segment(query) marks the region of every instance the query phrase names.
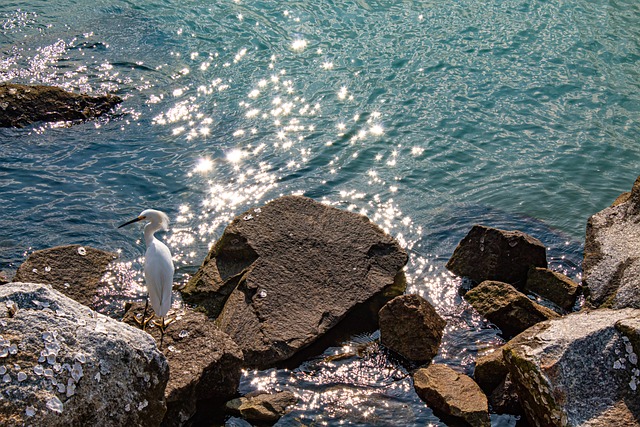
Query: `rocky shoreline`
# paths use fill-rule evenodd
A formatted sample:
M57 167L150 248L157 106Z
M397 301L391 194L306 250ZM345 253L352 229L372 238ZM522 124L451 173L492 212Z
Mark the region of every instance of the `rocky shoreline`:
M242 369L292 366L359 331L380 329L380 343L407 363L417 395L448 425L490 426L490 413L521 415L520 426L640 426L640 369L640 289L638 259L640 244L640 176L629 193L589 220L585 245L584 279L581 285L547 268L545 245L530 235L478 225L460 242L446 267L474 285L463 296L475 310L499 328L506 343L500 350L477 359L473 378L433 360L438 351L446 323L429 302L417 295L404 295L407 254L397 242L363 216L329 207L302 196L284 196L240 215L230 223L197 272L181 292L187 306L177 314L159 350L159 328L138 329L136 319L144 308L138 303L129 305L123 321L108 318L90 309L99 296L98 283L114 254L76 245L33 252L10 281L0 287L0 425L41 425L168 426L209 425L225 411L257 425L271 425L298 400L288 389L274 394L236 395Z

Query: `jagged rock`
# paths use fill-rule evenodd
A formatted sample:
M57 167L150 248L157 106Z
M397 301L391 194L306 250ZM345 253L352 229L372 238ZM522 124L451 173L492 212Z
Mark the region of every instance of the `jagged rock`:
M527 281L524 289L535 293L547 299L563 309L567 311L572 311L580 291L580 285L573 281L565 275L548 269L536 267L531 267L528 273Z
M30 85L3 83L0 87L0 127L22 127L39 121L50 122L87 120L100 116L122 102L122 98L112 95L93 96L74 94L57 87L37 85Z
M247 420L262 423L266 422L273 423L287 413L289 408L297 403L298 399L291 391L282 391L275 393L264 393L249 395L232 400L227 403L227 409L232 413L238 414Z
M44 283L52 285L53 288L80 303L92 308L97 297L96 292L110 262L117 258L116 254L89 247L83 247L79 245L69 245L40 250L31 253L18 269L13 281L18 282Z
M382 344L409 360L421 363L429 363L437 353L446 323L438 314L430 303L418 295L401 295L388 302L379 312L380 338Z
M9 280L7 275L5 272L1 271L0 272L0 285L2 285L10 282L12 280Z
M480 387L469 377L441 364L433 364L426 368L422 368L416 371L413 376L415 390L422 400L433 409L437 416L445 418L450 417L461 419L474 427L478 426L487 427L491 425L488 409L488 402Z
M527 273L530 266L547 267L545 246L537 239L525 233L518 231L507 231L475 224L468 234L458 245L446 265L449 270L458 276L467 277L478 283L487 280L501 281L518 286L525 285Z
M301 196L285 196L238 216L228 227L201 268L203 272L190 281L184 294L188 302L201 300L203 294L209 294L218 290L222 293L230 292L218 320L222 330L228 333L242 348L247 366L264 368L289 359L327 334L355 327L376 329L378 311L385 302L402 292L406 284L402 268L407 260L407 254L396 241L363 216L333 208ZM208 305L210 315L216 315L211 307L217 305L219 299Z
M166 328L162 347L170 368L170 375L165 391L167 411L162 423L163 427L182 426L196 414L197 410L214 411L223 407L225 402L237 393L243 360L242 352L236 343L226 334L221 331L205 314L185 309L170 317L176 319ZM123 321L134 326L138 325L135 320L136 315L141 318L145 304L135 303L130 306L125 315ZM161 336L159 328L151 323L145 329L159 344Z
M546 320L559 317L557 313L541 305L536 303L507 283L492 281L485 281L465 294L464 298L481 314L501 329L504 335L508 337L516 335L537 323Z
M640 413L638 356L624 327L618 326L622 323L638 331L632 325L640 316L640 309L611 310L601 309L592 311L583 311L537 324L507 343L503 348L503 354L528 420L534 426L589 426L593 427L618 426L640 426Z
M487 395L488 395L500 385L504 380L508 373L508 370L504 362L501 349L488 354L477 359L474 372L474 380Z
M11 283L0 286L0 370L3 380L0 402L0 425L75 426L93 425L108 426L159 426L165 412L164 390L169 376L168 365L164 356L157 348L153 339L142 331L102 315L72 300L45 284Z
M588 290L589 301L593 306L598 307L622 308L627 307L640 308L640 175L635 183L627 200L605 209L590 217L587 223L583 267L583 283Z

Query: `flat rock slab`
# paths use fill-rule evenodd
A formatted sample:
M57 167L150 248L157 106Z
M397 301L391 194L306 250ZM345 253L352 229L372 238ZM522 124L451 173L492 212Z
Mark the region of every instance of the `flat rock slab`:
M510 285L506 283L495 281L485 281L465 294L464 298L481 314L501 329L505 336L510 337L516 335L537 323L550 319L560 317L557 313L533 301Z
M407 254L393 238L363 216L331 207L301 196L285 196L240 215L227 227L201 268L206 274L199 274L187 285L185 295L186 301L203 300L198 295L230 292L218 320L222 330L242 347L247 367L265 368L287 360L325 335L349 315L359 313L360 317L347 325L351 327L370 323L374 330L377 325L377 312L385 302L402 292L406 284L402 269L407 260Z
M414 387L417 393L438 416L450 417L463 420L473 427L489 427L491 424L489 415L487 398L477 384L469 377L441 364L434 364L418 370L413 374Z
M525 233L518 231L508 231L476 224L457 246L446 265L449 270L459 276L468 278L478 283L487 280L493 280L509 283L517 287L522 285L526 282L527 274L530 266L547 268L546 253L546 248L539 240Z
M234 396L237 392L240 380L243 361L242 352L236 343L216 326L205 314L187 309L170 316L174 321L167 326L161 348L167 359L170 370L170 376L165 391L167 410L162 427L181 426L188 422L198 411L198 406L206 406L207 411L221 410L227 400ZM126 312L123 321L133 326L139 326L134 319L137 314L141 318L145 304L135 303ZM156 325L150 324L145 329L160 345L161 331Z
M526 283L524 290L532 292L547 299L568 312L572 310L576 303L576 300L581 291L580 285L565 275L545 268L535 267L530 267Z
M446 325L446 321L440 317L432 305L419 295L401 295L388 302L379 312L380 338L382 344L408 360L423 363L430 362L436 355L442 338L444 329Z
M633 345L630 331L638 331L633 322L640 317L640 309L628 309L618 310L601 309L570 314L562 318L539 323L508 342L503 348L504 359L528 420L532 426L640 426L640 374L637 349Z
M244 396L233 400L227 403L227 407L230 412L238 414L247 420L260 423L267 423L271 424L275 422L289 411L289 408L297 403L298 399L291 391L282 391L274 393L262 393Z
M13 281L20 282L43 283L50 284L53 288L78 302L92 308L97 296L97 292L101 279L106 272L109 263L118 258L116 254L89 247L83 247L79 245L67 245L36 251L30 254L18 269Z
M87 120L100 116L122 102L122 98L112 95L93 96L70 93L58 87L38 85L28 85L4 83L0 85L0 127L22 127L37 122L53 122Z
M638 177L629 196L623 202L603 210L589 218L587 223L583 267L583 284L589 289L589 301L596 307L622 308L627 307L640 308L640 177Z
M2 380L0 404L0 425L7 426L31 425L37 426L159 426L166 410L164 392L169 376L169 368L165 358L149 335L128 325L97 313L43 284L11 283L0 286L0 376Z

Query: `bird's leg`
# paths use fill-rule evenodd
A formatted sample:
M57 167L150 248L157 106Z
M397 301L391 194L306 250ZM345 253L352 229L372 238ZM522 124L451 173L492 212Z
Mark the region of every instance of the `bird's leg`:
M161 322L162 322L160 328L161 332L160 349L162 348L164 335L165 331L164 322L164 317L162 317Z
M147 324L151 318L150 319L146 319L146 315L148 307L149 299L148 294L147 296L144 311L142 316L142 320L138 320L138 316L134 316L134 320L140 325L141 325L141 329L144 331Z
M158 323L154 321L154 325L155 324L160 327L161 335L160 348L162 347L163 343L164 334L166 329L169 325L175 321L175 318L169 319L165 322L165 318L163 316L159 324Z

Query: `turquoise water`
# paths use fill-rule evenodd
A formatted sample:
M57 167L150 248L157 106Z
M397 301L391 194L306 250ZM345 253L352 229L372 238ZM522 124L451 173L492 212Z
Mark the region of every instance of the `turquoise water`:
M456 244L474 223L527 231L548 245L551 266L579 280L586 219L631 186L640 171L640 4L633 0L611 1L374 1L332 2L260 1L44 1L4 1L0 7L0 81L55 84L74 91L115 93L126 99L111 117L77 126L39 125L24 129L0 130L0 269L12 273L30 251L56 245L78 243L121 253L114 286L118 292L142 295L140 258L144 250L139 229L116 230L115 226L150 206L166 211L174 221L165 237L175 255L179 282L195 271L211 245L234 215L283 194L300 194L369 216L410 249L409 290L427 296L450 322L440 360L471 372L475 355L500 343L493 330L470 312L456 293L458 282L442 268ZM420 414L415 425L434 418L410 397L374 380L396 408L408 407ZM325 416L330 424L340 417L365 425L370 423L355 401ZM327 394L326 406L350 401L340 394ZM271 374L247 373L243 387L251 388L253 379ZM374 414L380 425L400 413ZM318 412L310 406L296 413L303 419ZM320 383L305 376L304 386L317 391ZM274 376L289 381L286 371Z

